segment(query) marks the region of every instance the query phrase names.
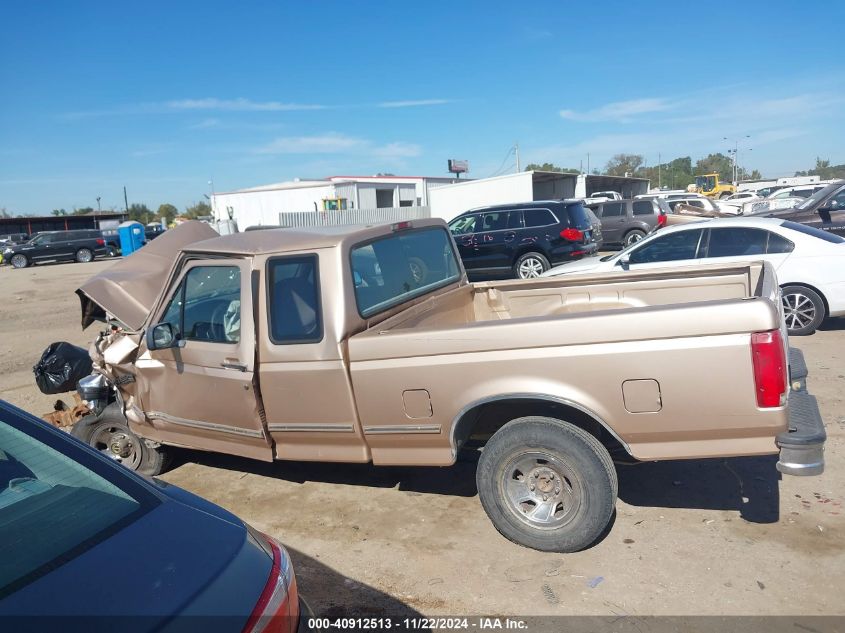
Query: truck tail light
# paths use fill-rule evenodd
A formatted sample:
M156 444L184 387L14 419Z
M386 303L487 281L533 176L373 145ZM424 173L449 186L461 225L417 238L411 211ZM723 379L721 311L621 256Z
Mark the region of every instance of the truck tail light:
M96 238L96 244L99 246L105 246L105 240L102 238Z
M561 231L560 235L564 240L575 242L583 240L584 236L583 232L577 229L572 228L568 228Z
M396 223L391 225L391 231L395 232L403 230L407 230L413 228L413 225L411 221L404 221Z
M658 216L657 221L657 226L658 228L663 227L667 224L667 217L664 213L660 213Z
M782 407L786 401L786 365L783 341L779 330L753 333L751 340L752 357L757 405L762 408Z
M296 630L299 616L299 600L296 580L290 558L283 546L269 536L263 534L258 537L263 537L272 550L273 562L268 580L244 628L242 633L292 633Z

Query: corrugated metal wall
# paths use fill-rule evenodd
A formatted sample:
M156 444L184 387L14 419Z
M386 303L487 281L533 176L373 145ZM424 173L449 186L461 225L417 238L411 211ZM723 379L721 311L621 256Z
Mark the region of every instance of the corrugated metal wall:
M384 223L405 220L422 219L431 217L429 207L394 207L392 208L368 209L350 209L343 211L279 213L279 225L286 227L301 227Z

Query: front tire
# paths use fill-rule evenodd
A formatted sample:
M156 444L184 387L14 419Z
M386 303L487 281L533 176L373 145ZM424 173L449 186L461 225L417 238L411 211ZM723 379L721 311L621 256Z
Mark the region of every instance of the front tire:
M826 312L824 301L820 295L812 289L802 286L784 286L781 294L784 311L784 317L789 335L800 336L812 334L823 322Z
M14 254L11 259L10 262L13 268L20 269L25 268L30 264L28 259L25 255L19 254Z
M152 448L129 429L128 422L115 403L107 407L98 415L88 415L79 420L71 429L71 434L99 451L130 469L147 476L154 476L163 472L168 465L169 455L162 447Z
M539 277L544 272L550 269L551 265L546 257L540 253L530 252L520 256L515 263L513 268L514 276L520 279L530 279Z
M88 263L94 260L94 254L90 249L86 248L80 248L76 253L75 258L77 262L82 263Z
M643 239L646 235L646 233L637 229L629 231L625 236L624 241L624 246L627 247Z
M608 526L613 515L618 488L616 472L609 453L595 437L574 425L556 419L544 417L525 417L510 421L495 433L483 449L478 465L476 476L480 499L486 513L498 531L511 541L536 550L567 553L579 551L593 544Z

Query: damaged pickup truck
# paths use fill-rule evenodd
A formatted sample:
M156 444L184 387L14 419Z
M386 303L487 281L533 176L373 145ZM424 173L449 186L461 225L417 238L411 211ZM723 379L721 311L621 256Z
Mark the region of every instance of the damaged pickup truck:
M79 290L84 328L98 319L110 324L91 348L96 373L80 382L80 392L97 412L76 424L73 434L141 473L156 474L165 467L169 447L186 447L265 460L302 460L449 467L468 440L483 444L476 477L481 503L496 528L510 540L539 550L569 552L587 547L599 537L611 519L618 491L614 460L662 460L780 453L779 472L804 476L822 473L825 433L815 400L806 391L801 352L788 350L774 268L763 263L469 284L444 222L433 219L377 226L266 230L218 237L207 225L188 222L89 280Z

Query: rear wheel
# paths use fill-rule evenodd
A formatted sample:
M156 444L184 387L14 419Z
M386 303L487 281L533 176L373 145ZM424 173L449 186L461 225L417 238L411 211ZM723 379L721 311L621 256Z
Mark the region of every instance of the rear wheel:
M162 447L154 448L149 445L130 430L127 421L114 403L104 409L99 415L85 416L75 424L71 430L71 434L99 451L130 469L149 476L157 475L164 471L169 461L169 456Z
M524 279L537 278L544 272L550 269L551 265L546 257L539 253L532 252L523 254L519 257L514 265L514 276L520 279Z
M76 253L76 261L80 263L86 263L91 262L94 258L93 252L87 248L80 248Z
M784 318L789 335L808 335L813 333L821 324L825 317L826 312L824 302L820 295L812 289L801 286L785 286L782 290L782 300L784 311Z
M27 267L29 264L28 258L24 255L20 254L16 254L11 258L10 262L13 267L17 269L21 269Z
M497 530L513 542L541 551L574 552L586 548L596 541L607 527L613 514L618 488L616 472L608 452L594 436L571 424L548 417L525 417L511 421L494 434L485 446L480 457L476 477L481 503Z
M642 230L635 229L628 232L625 236L624 240L624 244L626 247L631 245L643 239L647 235Z

